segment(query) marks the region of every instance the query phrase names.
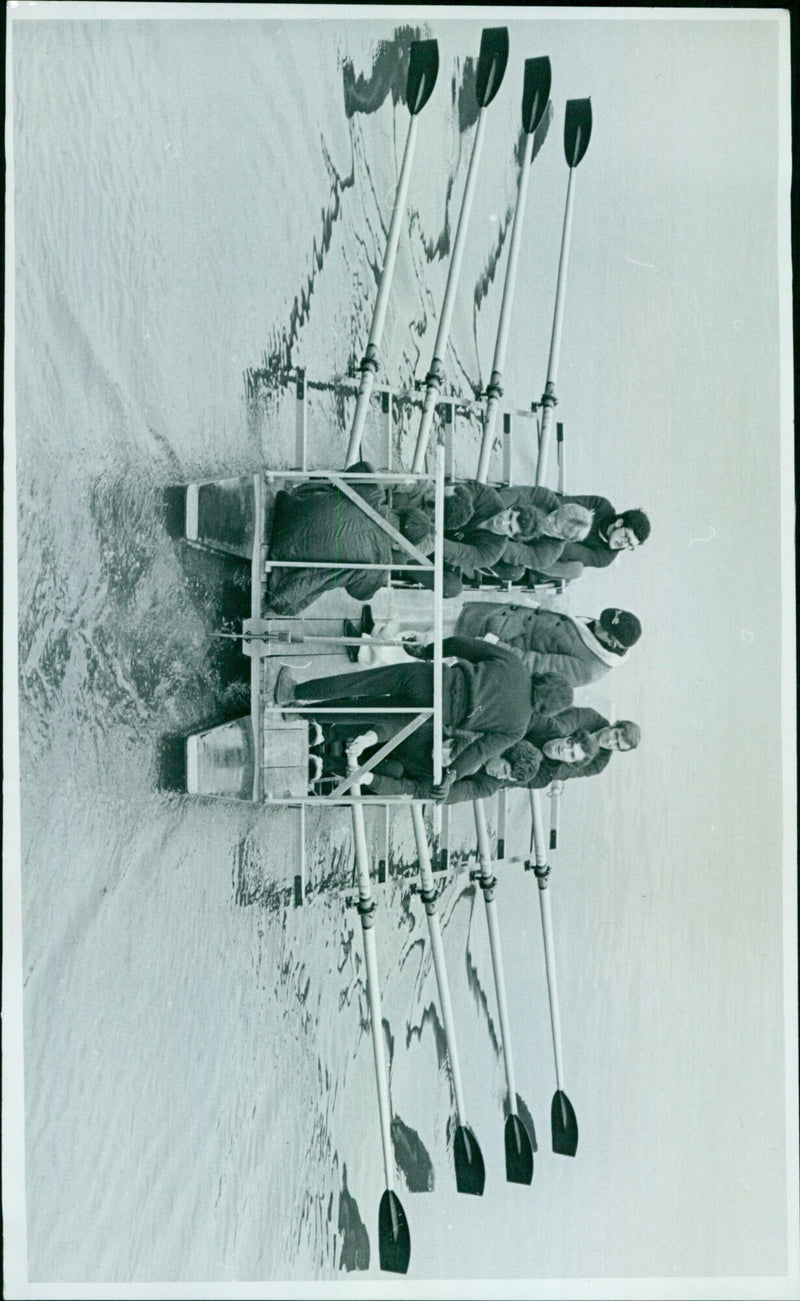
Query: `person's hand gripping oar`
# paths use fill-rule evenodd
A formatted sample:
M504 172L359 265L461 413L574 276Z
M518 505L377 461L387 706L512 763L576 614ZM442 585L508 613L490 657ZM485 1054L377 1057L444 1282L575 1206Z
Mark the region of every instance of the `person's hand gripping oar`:
M526 861L526 868L533 867L537 880L542 926L557 1088L552 1100L551 1111L552 1149L557 1154L575 1156L578 1143L578 1127L574 1108L562 1086L564 1078L561 1037L560 1016L548 879L550 869L547 863L545 833L538 792L530 790L532 825L532 836L535 853L535 864Z
M507 63L509 46L507 27L483 29L476 76L476 96L479 107L477 126L448 274L443 304L430 369L426 378L426 391L412 468L416 474L424 468L425 456L437 399L441 389L444 362L452 319L455 297L476 181L485 127L485 110L494 98L501 84Z
M535 482L542 485L546 469L550 430L556 399L555 387L557 375L563 322L564 297L571 233L575 172L588 147L592 126L591 101L587 98L567 101L565 114L564 145L566 159L569 169L569 176L557 280L556 294L546 384L542 399L543 412Z
M367 346L360 366L361 379L345 464L349 465L357 461L375 375L378 368L378 357L403 218L405 210L412 162L415 148L418 116L430 97L437 78L439 63L438 44L436 40L411 42L405 99L411 117L399 179L395 195L383 267Z
M513 221L500 315L490 381L487 390L487 401L477 479L483 483L486 479L500 399L502 395L502 375L504 368L530 174L530 165L538 153L547 135L553 112L549 99L551 80L551 67L549 57L525 60L522 105L522 126L525 137L524 151L520 169L517 198Z

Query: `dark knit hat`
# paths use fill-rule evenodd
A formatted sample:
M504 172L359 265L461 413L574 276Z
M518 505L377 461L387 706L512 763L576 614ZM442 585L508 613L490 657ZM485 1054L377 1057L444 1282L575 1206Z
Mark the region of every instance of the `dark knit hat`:
M612 636L625 648L632 647L639 639L641 635L641 624L637 617L628 611L616 608L606 608L601 613L599 620L600 624L606 632Z
M473 507L472 494L465 484L457 483L451 495L445 497L444 504L444 529L449 530L454 530L465 524L473 514Z

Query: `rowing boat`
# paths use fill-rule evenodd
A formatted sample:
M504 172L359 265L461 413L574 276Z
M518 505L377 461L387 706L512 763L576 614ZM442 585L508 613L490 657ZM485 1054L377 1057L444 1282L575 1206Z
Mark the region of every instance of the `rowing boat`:
M296 901L305 900L304 833L307 807L350 806L358 881L357 907L362 928L385 1183L377 1217L380 1268L397 1274L408 1271L411 1247L409 1223L397 1193L393 1152L366 816L383 815L387 862L389 816L411 815L419 858L420 896L426 912L449 1062L454 1104L453 1153L457 1190L479 1197L484 1191L485 1167L479 1142L468 1122L437 905L439 885L432 874L447 872L447 856L431 852L421 803L408 796L370 796L367 775L403 736L430 719L433 725L433 783L442 782L442 645L447 623L457 618L462 598L444 604L443 550L445 483L454 481L454 447L459 419L482 412L483 436L476 478L487 483L491 458L500 452L501 467L495 483L512 483L514 429L525 429L525 442L537 450L537 483L543 476L553 409L574 170L586 150L591 124L589 101L569 101L565 117L565 148L570 175L548 377L542 400L521 409L501 409L502 375L530 167L549 126L550 60L526 60L522 101L523 153L499 331L487 401L444 391L444 375L449 331L489 107L503 82L508 56L508 29L492 27L483 31L475 78L477 123L431 363L420 389L395 390L376 380L389 287L398 249L419 116L435 87L439 49L433 40L412 43L406 89L410 122L373 321L358 380L340 385L340 398L355 401L345 471L338 467L309 468L308 388L313 384L302 369L285 376L296 403L296 464L293 468L263 467L250 476L192 482L170 490L180 506L181 534L188 545L226 556L250 571L250 614L234 634L249 662L250 710L241 717L190 735L185 742L185 790L188 795L252 801L296 809L300 820L301 859ZM432 627L433 707L391 710L404 718L393 740L321 793L310 773L309 725L296 707L275 704L277 670L297 656L318 658L320 672L346 664L342 619L352 615L352 599L336 588L315 601L302 618L269 616L264 604L271 574L286 565L309 570L382 569L390 576L375 600L376 617ZM272 546L277 494L281 487L321 479L372 519L405 553L387 563L277 558ZM499 855L492 857L483 807L475 804L480 883L486 907L507 1080L504 1138L507 1180L528 1185L532 1180L535 1137L521 1119L512 1061L492 867L503 853L504 813L498 819ZM433 500L434 555L429 562L356 492L356 484L366 481L387 488L427 485ZM574 1156L578 1125L564 1089L547 881L549 871L537 829L536 874L540 893L558 1085L552 1113L553 1151ZM356 468L367 418L375 407L386 442L386 468L379 470ZM393 467L394 421L418 412L419 425L411 468ZM481 598L539 603L544 592L494 580L482 585ZM432 582L420 583L419 569L431 570ZM502 413L500 449L493 431ZM563 426L559 425L557 447L563 452Z

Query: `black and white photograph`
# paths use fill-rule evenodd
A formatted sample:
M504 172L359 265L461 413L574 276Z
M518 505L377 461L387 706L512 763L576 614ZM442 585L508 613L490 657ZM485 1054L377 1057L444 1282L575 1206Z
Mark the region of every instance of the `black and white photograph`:
M621 8L16 2L6 8L6 244L4 450L3 1294L9 1298L321 1297L800 1298L798 1082L790 12L778 8Z

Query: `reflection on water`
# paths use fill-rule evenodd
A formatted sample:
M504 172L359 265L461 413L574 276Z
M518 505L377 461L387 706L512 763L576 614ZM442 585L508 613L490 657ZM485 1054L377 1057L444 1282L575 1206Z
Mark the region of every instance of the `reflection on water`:
M433 1192L435 1183L434 1169L429 1155L418 1133L404 1122L399 1115L393 1114L391 1130L394 1153L398 1166L404 1177L409 1192Z
M343 1163L342 1174L342 1184L339 1195L338 1222L337 1226L341 1239L341 1249L338 1263L339 1268L349 1272L355 1269L364 1270L368 1268L370 1263L370 1242L366 1227L362 1221L357 1202L351 1195L347 1186L347 1166Z
M342 62L342 75L345 113L349 119L356 113L370 114L376 111L390 93L393 105L404 103L411 43L423 37L420 28L401 27L396 29L392 39L378 41L368 75L355 74L352 60L346 56Z

